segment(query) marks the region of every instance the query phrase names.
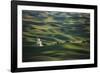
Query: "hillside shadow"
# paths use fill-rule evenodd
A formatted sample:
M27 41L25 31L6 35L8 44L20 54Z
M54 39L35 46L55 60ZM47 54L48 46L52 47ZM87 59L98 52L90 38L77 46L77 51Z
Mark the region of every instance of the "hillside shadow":
M23 62L39 61L54 61L63 60L67 60L82 59L89 59L89 53L90 55L89 49L81 48L78 49L77 47L73 48L72 46L72 48L64 47L61 45L55 45L51 46L39 47L25 47L23 50Z

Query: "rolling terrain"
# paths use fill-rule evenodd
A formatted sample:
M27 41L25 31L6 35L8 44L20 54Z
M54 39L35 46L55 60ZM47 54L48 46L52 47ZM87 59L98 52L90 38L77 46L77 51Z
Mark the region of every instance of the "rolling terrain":
M59 12L41 11L35 11L23 10L22 13L22 23L23 31L22 35L23 43L23 62L43 61L53 61L68 60L85 59L89 59L90 57L90 15L88 13L84 13L66 12ZM37 46L37 40L39 37L41 41L43 45L41 48L38 44Z

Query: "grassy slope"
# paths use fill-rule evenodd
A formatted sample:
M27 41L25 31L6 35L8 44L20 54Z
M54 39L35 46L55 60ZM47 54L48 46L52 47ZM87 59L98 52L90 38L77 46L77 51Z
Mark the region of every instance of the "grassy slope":
M75 15L72 15L73 18L65 19L63 23L49 22L47 21L53 21L53 16L49 18L49 16L44 20L38 19L36 16L36 19L33 19L31 15L31 20L30 17L26 18L23 18L23 60L24 62L33 61L49 61L66 60L83 59L89 59L90 56L89 41L86 40L89 40L89 25L85 25L88 23L81 21L85 19L85 18L76 17L77 18L79 19L77 21L75 18ZM37 37L41 38L42 41L44 45L45 46L41 47L36 46L36 41ZM79 43L73 43L78 41L83 41Z
M66 43L66 44L55 45L51 46L37 47L25 47L24 50L24 54L23 52L24 58L23 62L24 61L27 61L25 62L30 61L52 61L63 60L67 60L82 59L88 59L89 57L89 47L84 47L84 45L74 44L70 43Z

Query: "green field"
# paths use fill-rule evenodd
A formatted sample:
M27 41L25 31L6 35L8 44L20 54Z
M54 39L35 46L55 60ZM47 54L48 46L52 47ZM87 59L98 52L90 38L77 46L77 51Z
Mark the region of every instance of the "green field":
M89 59L90 57L90 14L86 13L82 13L68 12L59 12L41 11L35 11L23 10L22 13L22 20L23 34L22 32L23 43L22 41L23 45L22 57L23 62L43 61L52 61L69 60L85 59ZM38 37L41 41L43 46L39 46L37 43L37 41Z

